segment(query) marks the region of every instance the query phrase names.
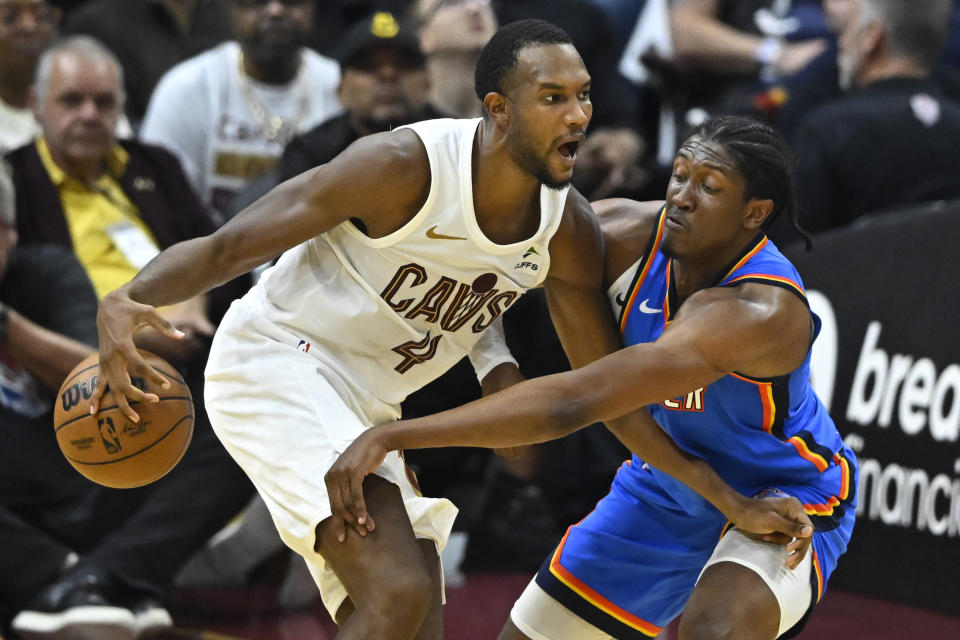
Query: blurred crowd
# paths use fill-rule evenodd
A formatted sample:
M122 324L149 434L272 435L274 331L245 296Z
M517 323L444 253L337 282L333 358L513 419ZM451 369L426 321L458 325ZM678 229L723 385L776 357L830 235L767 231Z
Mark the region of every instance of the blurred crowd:
M793 144L801 228L784 220L769 233L782 246L906 206L960 198L960 12L950 0L222 0L0 0L0 366L0 540L7 552L0 561L0 634L10 638L52 638L64 624L96 639L100 628L127 628L131 639L172 626L171 604L182 589L269 583L286 609L305 606L318 596L301 560L285 550L253 488L213 436L202 408L202 368L218 318L268 264L206 295L162 310L187 337L177 343L143 330L137 343L169 360L183 373L198 404L196 434L187 456L167 478L142 489L116 492L81 479L62 459L50 426L53 396L67 372L96 348L96 300L128 280L163 248L211 232L275 185L330 160L360 137L422 119L480 117L482 106L473 89L473 69L478 53L500 24L535 16L556 23L570 34L591 73L595 114L574 175L574 186L592 201L613 197L663 200L677 141L711 114L750 114L773 123ZM450 496L461 509L454 552L446 559L449 580L460 570L508 569L534 571L567 524L584 516L604 493L626 450L598 424L566 439L502 456L472 449L408 453L426 494ZM505 318L508 342L528 378L568 368L542 296L532 291ZM481 390L469 365L464 363L404 402L406 416L429 414L479 397Z

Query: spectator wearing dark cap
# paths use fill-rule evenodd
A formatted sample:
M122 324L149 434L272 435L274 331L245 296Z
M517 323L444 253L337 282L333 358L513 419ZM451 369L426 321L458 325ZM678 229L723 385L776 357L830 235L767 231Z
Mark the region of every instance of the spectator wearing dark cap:
M306 133L293 138L286 148L279 164L279 180L285 180L311 168L327 162L360 137L412 122L446 116L427 102L430 86L424 57L415 30L389 12L381 11L353 26L344 36L337 54L342 75L337 94L345 109L343 113L322 123Z

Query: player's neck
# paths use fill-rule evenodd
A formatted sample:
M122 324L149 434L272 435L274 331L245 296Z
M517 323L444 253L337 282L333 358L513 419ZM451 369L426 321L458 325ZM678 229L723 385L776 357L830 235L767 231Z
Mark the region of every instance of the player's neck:
M487 237L498 243L507 243L521 240L529 235L528 230L536 227L539 222L539 204L540 184L537 179L514 162L502 136L495 135L495 126L485 119L479 126L473 149L472 175L474 206L478 222Z
M671 267L673 280L678 297L681 302L698 291L712 286L722 278L727 275L727 271L734 262L743 256L749 245L754 242L755 234L740 242L730 243L729 248L723 251L715 251L706 255L680 256L672 257Z
M697 262L682 258L672 258L671 265L671 273L677 296L677 301L680 305L690 296L700 290L708 287L715 282L718 269L706 268Z

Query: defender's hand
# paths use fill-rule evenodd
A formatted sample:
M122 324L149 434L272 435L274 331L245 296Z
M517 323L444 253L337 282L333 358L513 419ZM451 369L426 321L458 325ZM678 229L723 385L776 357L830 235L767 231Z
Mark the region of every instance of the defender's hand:
M375 530L375 522L367 512L362 487L364 477L382 464L389 450L378 440L379 432L378 426L367 430L349 445L324 476L333 518L333 527L338 541L343 542L346 538L346 526L352 526L362 537Z
M130 407L130 401L156 402L160 399L154 394L145 392L132 385L131 372L165 388L169 388L170 382L146 362L134 346L133 335L137 329L149 326L171 339L181 339L185 335L160 315L154 307L133 301L122 287L102 298L98 308L97 320L100 350L100 381L94 388L89 407L91 414L95 414L99 409L103 395L109 387L119 408L134 423L139 422L139 415Z
M793 497L764 497L755 499L745 498L739 513L733 521L738 528L751 538L786 546L787 555L786 566L791 569L796 569L812 543L813 526L800 501Z

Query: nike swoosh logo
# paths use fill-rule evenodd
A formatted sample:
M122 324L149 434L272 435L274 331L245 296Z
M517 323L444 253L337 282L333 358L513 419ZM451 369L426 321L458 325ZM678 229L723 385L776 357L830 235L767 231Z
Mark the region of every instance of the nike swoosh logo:
M625 305L626 301L625 297L623 293L618 293L615 299L615 300L618 306L622 307Z
M660 313L664 310L653 308L648 305L649 299L644 299L639 306L639 310L643 313L650 314L655 314Z
M431 239L452 240L466 240L467 238L463 237L453 236L437 233L436 230L438 225L435 225L426 231L426 236Z

